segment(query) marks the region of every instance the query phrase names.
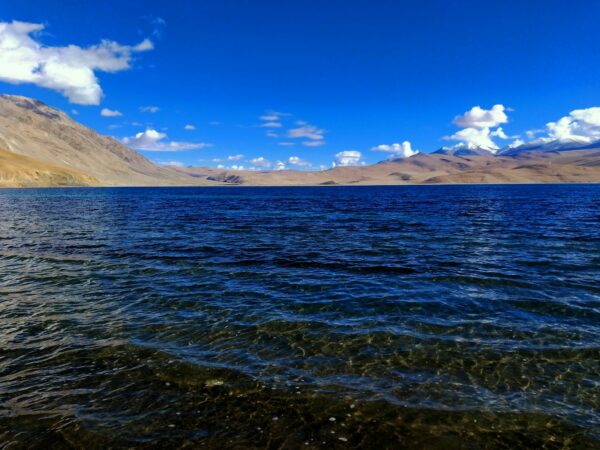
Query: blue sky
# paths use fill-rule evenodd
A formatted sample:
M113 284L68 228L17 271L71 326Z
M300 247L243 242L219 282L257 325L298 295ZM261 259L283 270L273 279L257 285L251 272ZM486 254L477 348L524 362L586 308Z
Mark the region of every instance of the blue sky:
M37 43L51 49L72 45L85 49L107 39L126 47L127 68L93 71L103 94L98 104L82 104L52 82L19 82L0 76L1 92L31 96L67 111L77 110L76 119L104 134L110 134L131 144L156 148L141 153L158 162L176 161L193 165L254 165L308 161L313 167L330 166L343 151L360 152L360 162L372 163L385 159L389 154L371 148L410 141L412 148L427 152L458 142L443 139L462 130L454 119L477 105L489 113L494 105L503 105L506 120L497 120L490 129L501 126L506 139L494 138L500 147L525 136L526 130L545 130L546 124L569 115L571 111L600 105L600 2L595 0L465 1L287 1L96 1L8 0L0 8L0 22L21 21L45 26L28 35ZM106 118L99 113L106 108L123 114ZM149 106L159 107L155 112L140 109ZM237 160L226 160L232 155L245 155ZM137 138L145 129L155 132Z

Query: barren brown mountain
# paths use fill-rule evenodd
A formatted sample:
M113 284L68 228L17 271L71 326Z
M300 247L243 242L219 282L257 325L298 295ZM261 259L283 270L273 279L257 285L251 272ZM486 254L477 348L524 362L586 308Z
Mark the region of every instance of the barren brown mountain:
M450 155L441 153L421 154L402 160L388 161L368 166L342 167L313 172L287 170L277 171L234 171L200 167L186 168L158 166L113 138L103 136L71 119L64 113L41 102L26 97L3 95L0 99L0 186L11 187L35 186L141 186L246 185L250 186L321 185L376 185L458 183L533 183L600 182L600 147L566 151L532 151L509 156L496 156L491 154L467 155Z
M92 184L124 186L131 185L174 185L185 184L188 177L179 175L166 168L155 165L146 158L112 138L103 136L73 120L63 112L34 99L18 96L1 95L0 100L0 148L8 155L13 154L28 157L31 162L31 168L42 166L52 173L63 171L86 174L90 181L80 177L79 182L70 184L88 185ZM27 171L22 172L22 181L13 167L9 179L2 176L2 184L11 186L32 185L59 185L51 178L41 178L34 182ZM8 163L13 159L7 157L0 162L0 175L9 169Z

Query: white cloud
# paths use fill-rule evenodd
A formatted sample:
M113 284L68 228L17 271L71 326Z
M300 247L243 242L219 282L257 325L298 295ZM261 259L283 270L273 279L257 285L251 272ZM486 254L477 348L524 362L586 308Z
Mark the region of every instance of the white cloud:
M276 133L272 131L267 131L266 134L266 136L274 138L276 138L280 136Z
M169 141L166 134L152 129L147 129L146 131L138 133L133 137L127 137L123 139L123 143L133 148L141 150L173 152L199 149L212 146L211 144L173 141Z
M103 93L95 72L99 71L113 73L129 69L132 58L135 53L151 50L154 44L147 39L135 46L126 46L113 41L103 40L99 44L85 48L74 45L63 47L53 47L44 45L36 39L44 28L43 24L14 21L10 22L0 22L0 81L16 84L29 83L42 87L56 90L68 98L70 102L78 104L96 105L100 103Z
M318 147L326 144L325 141L305 141L301 143L303 144L302 145L309 147Z
M482 148L493 152L499 149L498 145L491 139L491 133L489 128L478 129L476 128L465 128L450 136L443 138L447 140L461 141L456 147L465 147L471 149Z
M526 137L530 139L532 139L537 135L542 133L546 130L542 129L532 129L534 130L529 130L525 132Z
M272 164L270 164L272 163L263 157L261 155L260 157L254 158L249 161L254 167L266 168L270 168Z
M218 164L217 167L218 169L222 169L226 167L222 164Z
M353 166L365 164L362 160L362 155L360 151L352 150L346 150L336 154L336 160L333 164L333 166Z
M497 126L508 122L508 118L505 112L506 108L501 104L496 104L489 110L482 109L480 106L475 106L461 116L455 116L454 123L461 128L475 128L480 129L497 127Z
M296 144L292 142L279 142L278 145L283 146L293 146Z
M508 145L508 148L516 148L521 146L525 144L525 141L524 141L520 139L515 139L512 143Z
M235 155L231 155L227 157L227 160L232 161L238 161L244 158L244 155L242 154L237 154Z
M281 161L277 161L275 164L275 170L285 170L286 168L285 163Z
M405 141L401 143L394 143L390 145L384 144L373 147L371 150L376 151L380 151L390 153L390 158L406 158L414 155L420 152L417 150L413 150L410 141Z
M71 111L72 115L79 115L79 113L76 109L72 109Z
M237 171L242 170L244 170L245 169L243 165L233 165L229 167L231 168L229 169Z
M159 111L161 109L157 106L150 105L152 106L146 106L140 107L140 111L142 112L146 112L155 113Z
M509 139L510 137L506 135L506 134L502 128L503 127L499 127L495 130L490 132L490 136L495 137L497 137L501 139Z
M515 147L517 142L521 145L544 146L548 148L560 148L560 145L552 147L552 144L556 144L579 145L583 146L594 143L600 142L600 107L592 107L570 111L569 116L565 116L554 122L550 122L546 124L546 129L534 129L525 132L526 137L530 139L527 143L519 140L509 146L509 148ZM545 135L537 137L544 132L546 131Z
M461 116L456 116L453 122L462 129L450 136L443 137L447 140L461 141L454 148L484 149L495 153L499 148L492 138L497 137L503 139L509 138L499 125L508 123L508 117L505 112L511 110L500 104L496 104L489 110L485 110L479 106L475 106Z
M591 107L586 109L580 109L571 111L569 115L561 118L556 122L551 122L547 124L547 128L549 137L560 142L568 142L572 141L584 144L591 143L600 140L600 107Z
M299 127L288 130L287 136L291 138L304 138L316 141L319 141L324 139L325 130L319 128L313 125L308 124L304 122L298 122Z
M290 116L292 114L275 111L267 111L264 115L260 116L260 120L268 122L279 121L284 117Z
M101 116L106 117L118 117L123 115L120 111L116 110L112 110L107 108L103 108L100 113Z
M292 166L303 167L310 167L311 163L297 156L290 156L287 161L288 164Z
M184 130L191 131L195 130L197 128L193 125L191 124L187 124L184 126Z
M281 128L282 126L282 124L278 122L270 121L272 122L266 122L259 125L260 127L271 128Z

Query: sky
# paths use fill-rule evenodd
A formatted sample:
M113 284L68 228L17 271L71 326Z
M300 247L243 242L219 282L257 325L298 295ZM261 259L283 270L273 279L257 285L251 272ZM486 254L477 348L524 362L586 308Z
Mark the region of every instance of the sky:
M409 1L299 0L279 1L250 0L156 1L4 0L0 5L0 92L34 97L65 111L84 124L124 142L157 163L236 168L317 170L337 165L372 164L390 157L404 157L454 144L495 149L537 139L579 139L583 142L600 140L600 35L598 31L600 4L597 0L560 1L548 0L459 1L433 0Z

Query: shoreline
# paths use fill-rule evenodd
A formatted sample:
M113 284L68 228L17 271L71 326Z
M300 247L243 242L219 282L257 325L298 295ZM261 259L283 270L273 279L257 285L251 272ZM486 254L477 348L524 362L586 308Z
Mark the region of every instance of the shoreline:
M600 184L600 181L570 181L566 182L523 182L501 183L428 183L384 184L308 184L259 185L253 184L187 185L105 185L101 186L95 185L90 186L82 185L56 186L0 186L0 190L31 189L110 189L133 188L137 189L146 188L254 188L299 188L308 187L312 188L317 187L327 188L346 187L405 187L428 186L533 186L542 185L546 186L559 185L595 185Z

